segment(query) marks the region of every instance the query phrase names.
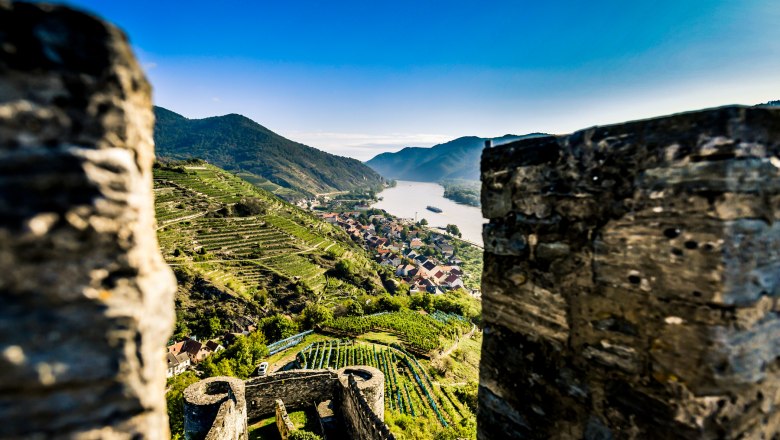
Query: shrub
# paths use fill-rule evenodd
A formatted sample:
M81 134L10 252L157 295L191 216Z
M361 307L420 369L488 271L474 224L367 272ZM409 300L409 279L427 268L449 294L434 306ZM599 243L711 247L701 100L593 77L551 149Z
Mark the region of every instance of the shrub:
M312 432L303 430L297 430L291 432L287 440L322 440L322 437Z

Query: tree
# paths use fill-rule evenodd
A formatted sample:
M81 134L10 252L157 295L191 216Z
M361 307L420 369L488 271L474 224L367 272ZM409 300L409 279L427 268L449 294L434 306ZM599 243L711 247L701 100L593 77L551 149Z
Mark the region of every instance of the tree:
M223 331L223 327L221 322L219 318L213 315L208 321L207 330L209 337L214 337L218 335Z
M457 225L453 224L448 224L446 227L446 231L451 234L458 237L461 237L462 235Z
M260 323L260 327L267 341L277 341L295 335L299 330L297 323L283 315L275 315L275 316L263 319Z
M166 398L169 423L172 438L182 438L184 434L184 421L183 398L183 391L190 385L198 381L198 377L190 370L168 380Z
M419 225L424 226L428 225L428 221L425 218L421 219L418 223Z
M426 293L419 293L411 296L410 303L410 308L414 310L425 310L429 312L433 310L433 300L432 296Z
M333 319L333 313L328 307L312 303L308 303L301 313L302 328L307 329L311 329L317 326L326 324Z
M347 307L347 314L351 316L361 316L364 314L364 310L362 306L358 301L352 300Z

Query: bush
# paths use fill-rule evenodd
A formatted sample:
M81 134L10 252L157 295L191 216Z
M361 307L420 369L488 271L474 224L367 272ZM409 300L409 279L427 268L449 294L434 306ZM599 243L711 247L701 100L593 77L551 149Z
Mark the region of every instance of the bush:
M304 329L310 329L320 325L325 325L333 319L333 313L328 307L312 303L308 303L301 313L301 324Z
M268 351L263 333L259 332L254 332L247 336L241 336L237 337L236 341L225 350L214 354L208 357L201 365L204 372L207 376L231 376L245 379L251 376L257 366L264 357L268 355Z
M322 440L322 437L309 431L301 430L297 430L291 432L287 440Z
M300 331L297 323L283 315L275 315L275 316L264 319L260 321L259 326L263 333L267 341L278 341L294 335Z
M183 436L184 430L183 390L200 379L191 371L188 371L169 379L167 385L168 391L166 394L166 399L169 422L170 429L172 437Z

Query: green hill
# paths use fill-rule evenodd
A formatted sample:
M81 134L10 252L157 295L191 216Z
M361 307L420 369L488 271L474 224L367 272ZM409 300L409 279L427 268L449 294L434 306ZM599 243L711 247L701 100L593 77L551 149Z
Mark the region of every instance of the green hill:
M487 138L469 136L460 138L429 148L408 147L394 153L381 153L365 163L388 180L392 179L431 182L436 182L447 179L479 180L479 166L481 158L481 153ZM490 139L497 145L528 137L539 136L541 134L530 134L524 136L508 135Z
M361 295L385 292L377 268L362 248L354 243L341 228L331 225L222 169L201 161L192 160L184 162L163 162L155 165L154 174L155 205L160 246L165 259L173 268L178 278L177 311L187 323L202 321L212 315L219 315L223 326L239 329L258 317L276 312L298 312L307 301L330 305ZM334 269L339 261L349 262L350 274Z
M379 189L384 181L378 174L358 160L333 155L287 139L243 116L235 114L201 119L188 119L167 109L155 107L156 122L154 136L158 157L177 159L199 158L238 174L249 182L289 200L295 200L307 195L359 189Z

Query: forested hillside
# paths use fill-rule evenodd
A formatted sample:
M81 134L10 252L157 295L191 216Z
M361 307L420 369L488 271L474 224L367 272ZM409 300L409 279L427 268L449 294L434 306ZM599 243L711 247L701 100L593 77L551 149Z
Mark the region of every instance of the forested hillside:
M379 189L384 181L378 174L358 160L338 156L286 139L248 118L236 114L200 119L188 119L167 109L155 107L156 124L154 136L158 157L177 159L198 158L240 175L246 180L288 200L292 200L313 194L360 189Z

